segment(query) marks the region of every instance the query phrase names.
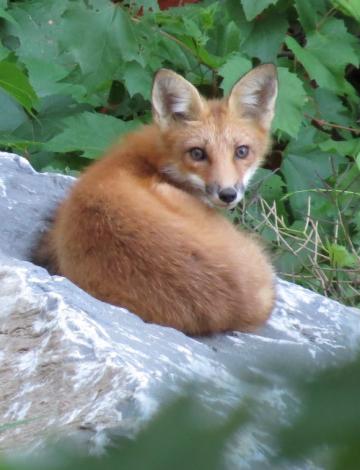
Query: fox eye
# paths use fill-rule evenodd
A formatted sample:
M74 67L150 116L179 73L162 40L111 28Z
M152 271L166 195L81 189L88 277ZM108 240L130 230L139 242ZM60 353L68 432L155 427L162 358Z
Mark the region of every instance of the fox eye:
M235 158L238 159L242 159L246 158L249 152L249 147L246 145L239 145L235 150Z
M207 159L207 157L206 153L203 149L196 147L189 150L190 155L193 160L199 162L197 161L202 161Z

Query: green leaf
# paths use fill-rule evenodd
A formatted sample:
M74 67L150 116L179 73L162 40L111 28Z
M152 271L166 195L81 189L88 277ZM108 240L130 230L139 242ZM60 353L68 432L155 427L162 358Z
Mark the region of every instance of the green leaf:
M353 254L349 253L345 246L340 245L333 243L327 246L328 253L330 257L332 266L341 268L346 267L353 267L357 265L357 258Z
M40 142L36 142L33 140L27 140L20 137L17 137L13 134L4 133L0 132L0 145L5 147L10 148L14 151L21 152L28 151L30 147L32 150L36 148L40 148L43 144Z
M300 248L290 236L286 239L286 243L290 246L292 250L298 250L295 257L290 251L282 251L278 253L274 261L277 272L281 278L282 273L286 273L288 278L291 280L291 275L295 275L301 273L307 260L306 259L306 251L298 248ZM294 281L297 279L294 277Z
M216 50L216 54L223 57L227 56L237 50L239 46L240 40L240 30L234 21L230 21L224 25L218 24L213 33L213 36L209 42L208 45Z
M355 157L360 151L360 138L356 139L350 139L346 141L337 141L330 139L320 143L319 146L320 149L326 152L335 152L340 155L347 156L351 156Z
M191 58L184 50L180 45L173 41L170 41L166 38L160 36L157 48L159 53L163 59L163 60L173 64L173 68L181 70L184 69L191 69Z
M170 41L162 36L160 39L159 37L158 49L160 54L164 61L170 62L173 66L174 69L182 70L183 69L187 70L191 68L191 64L189 56L180 45L173 41Z
M356 224L357 228L357 229L360 233L360 211L358 211L354 216L353 221ZM359 171L360 169L360 155L358 156L359 162Z
M27 120L27 116L22 107L10 96L4 91L0 87L0 110L3 110L0 114L0 137L2 133L7 133L12 132L16 129Z
M360 172L360 152L356 157L356 163L359 170Z
M114 28L114 35L113 39L116 41L120 48L122 58L127 61L136 60L140 61L139 52L139 47L135 29L131 20L130 16L124 9L114 5L113 8L113 19L112 24Z
M85 158L95 158L99 156L122 135L137 127L139 123L135 121L125 122L110 116L86 112L81 114L67 118L63 122L64 128L62 132L47 142L43 147L44 149L62 153L76 151L82 151Z
M2 45L0 41L0 61L2 61L7 58L10 53L10 50Z
M38 99L26 75L15 65L9 62L4 61L0 63L0 87L6 91L27 110L31 113L31 108L36 104Z
M13 17L2 7L0 5L0 18L2 18L16 25L17 24Z
M150 99L150 94L152 83L153 78L152 73L148 70L144 68L138 63L133 61L128 63L124 71L124 75L125 85L131 97L138 93L146 99Z
M288 22L286 18L278 13L277 9L273 8L259 19L253 22L253 27L246 39L241 45L241 51L246 53L250 57L255 57L259 59L263 62L276 62L276 57L282 43L283 43L288 26Z
M118 72L123 61L130 61L138 58L138 45L129 15L121 8L109 1L103 8L95 10L86 9L82 3L75 4L65 12L60 43L68 52L68 56L72 58L72 62L79 65L82 75L82 82L90 89L97 88L105 82L110 86L112 80Z
M223 0L223 3L226 9L227 13L227 17L232 19L236 24L239 30L241 41L245 40L252 30L253 24L246 19L242 5L239 0Z
M344 13L355 18L360 24L360 4L358 0L332 0L333 5L338 8Z
M348 126L352 124L352 120L348 109L344 105L339 97L334 93L330 91L325 89L317 88L313 94L313 99L314 117L326 120L326 121L343 125Z
M31 164L37 171L63 173L69 175L76 176L90 164L91 164L91 160L77 155L75 156L71 154L55 154L52 152L41 151L32 152L30 160Z
M337 92L339 86L336 79L331 72L312 52L307 50L299 45L292 37L288 36L285 41L288 48L293 52L296 57L302 64L311 78L316 80L319 86L322 86L329 89Z
M306 102L306 94L301 81L295 74L290 72L286 67L278 67L279 92L276 105L275 119L274 120L273 128L285 132L291 136L296 137L300 128L303 118L303 109Z
M29 79L35 91L39 97L44 97L59 94L70 95L80 99L82 97L86 94L86 90L83 86L71 83L62 82L63 79L69 75L70 71L57 63L53 63L37 58L25 58L24 61L27 67L29 74Z
M204 47L197 47L196 50L197 55L201 61L202 62L210 67L210 68L215 69L219 68L224 62L223 58L217 56L208 52Z
M266 179L261 187L261 194L264 199L270 202L274 201L278 201L283 195L285 184L282 178L278 175L273 175Z
M336 470L355 470L359 468L360 461L358 449L359 433L360 407L354 405L357 401L360 384L360 377L359 373L360 361L357 359L326 370L322 370L313 377L305 379L302 375L298 390L302 405L299 409L295 421L291 426L287 426L281 431L279 447L283 456L294 459L308 455L323 457L323 463L314 467ZM348 454L353 451L352 459L339 465L341 458ZM299 460L287 462L286 468L296 467Z
M31 162L33 162L33 153L38 151L44 143L63 131L63 127L62 123L65 118L84 111L86 109L84 105L80 105L74 102L71 97L67 96L55 95L43 98L39 102L36 119L29 119L20 106L9 97L7 102L4 103L4 109L8 109L8 115L11 116L13 111L10 104L14 103L22 112L20 122L15 121L15 125L9 128L9 124L10 120L4 115L5 126L1 127L2 123L2 119L0 114L0 145L14 149L22 152L25 150L29 153ZM76 167L76 162L74 161L72 166ZM0 97L0 110L2 105Z
M144 424L135 437L128 438L115 431L111 436L111 444L106 447L100 456L88 456L85 452L77 451L75 446L64 449L60 446L50 448L46 455L20 457L16 459L6 459L1 457L0 466L1 470L36 470L40 469L57 470L95 470L110 469L133 470L202 470L218 470L224 468L224 455L228 446L236 432L250 421L249 413L244 410L245 406L238 407L226 416L222 416L210 407L206 408L193 398L189 392L189 398L178 398L175 402L165 406L148 422ZM251 401L245 397L245 403Z
M33 140L37 142L46 142L63 131L63 122L67 117L78 115L83 112L88 110L89 106L76 103L70 96L62 95L53 95L42 98L39 103L37 118L36 120L31 120L26 127L22 126L17 137L27 140Z
M192 38L193 42L198 46L204 46L208 40L208 36L201 30L195 18L194 19L190 18L185 15L183 15L182 20L182 25L184 29L184 33L188 36Z
M223 80L220 87L224 92L224 94L228 94L232 87L245 73L249 71L252 67L250 60L244 57L239 53L233 55L227 60L225 64L220 67L218 71L219 75L223 77Z
M263 198L271 203L275 200L276 201L280 200L284 193L285 184L281 176L274 174L269 170L259 168L256 173L254 178L251 183L255 186L257 181L261 182L260 183L260 193Z
M305 32L308 32L316 29L317 20L316 9L315 5L313 0L295 0L295 6L298 13L299 19L302 26Z
M334 18L329 18L319 31L309 33L307 37L307 44L303 49L292 37L288 36L285 41L287 46L292 50L296 57L302 64L311 78L315 80L319 86L338 93L355 93L350 84L345 79L345 68L349 63L358 66L359 62L359 58L354 48L356 43L354 36L348 33L342 20Z
M324 187L324 180L333 174L333 166L345 160L341 157L334 157L318 149L314 142L316 129L312 128L304 128L299 134L297 140L292 141L287 147L284 152L284 157L281 166L281 171L284 176L287 186L287 192L294 193L290 198L290 204L296 214L306 215L308 199L310 197L312 201L322 200L323 196L314 192L307 192L304 190L310 190Z
M18 37L20 44L16 49L16 54L19 58L32 57L41 58L50 62L58 61L60 50L58 39L59 35L63 34L63 23L62 16L68 5L68 0L63 0L60 2L56 0L47 0L46 2L38 1L31 1L19 3L15 3L11 13L17 24L16 26L11 25L7 28L10 35Z
M241 0L241 1L247 21L251 21L252 20L270 5L273 4L277 3L278 0Z
M196 470L204 469L209 470L220 470L223 466L223 453L229 439L239 428L241 424L245 424L248 420L247 414L241 409L234 412L222 422L214 416L214 414L193 403L188 399L182 399L161 410L148 426L143 428L136 438L136 443L132 440L127 441L124 445L117 449L116 448L105 457L104 468L140 469L153 470ZM159 437L161 437L162 446L166 447L166 452L159 450ZM173 426L176 421L177 426Z
M359 57L354 48L358 43L355 37L347 31L344 20L336 18L329 18L322 26L320 30L309 34L306 48L312 51L315 56L320 60L335 74L343 74L347 65L352 64L359 67Z

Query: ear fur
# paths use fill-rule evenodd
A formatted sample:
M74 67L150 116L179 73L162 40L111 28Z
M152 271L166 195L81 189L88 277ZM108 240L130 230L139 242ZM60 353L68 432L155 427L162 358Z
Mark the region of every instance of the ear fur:
M175 120L182 120L191 121L198 119L203 109L203 101L199 93L193 85L185 79L171 70L165 69L160 69L156 74L154 79L152 91L153 118L162 128L166 128L169 124Z
M230 93L228 100L230 110L240 117L249 117L258 120L264 129L269 130L273 119L277 94L277 78L276 67L272 64L264 64L255 68L242 77L233 87Z

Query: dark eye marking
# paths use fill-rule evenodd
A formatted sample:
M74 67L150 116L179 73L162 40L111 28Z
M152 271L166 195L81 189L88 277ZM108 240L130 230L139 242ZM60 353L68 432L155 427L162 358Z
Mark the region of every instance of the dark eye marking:
M235 159L243 159L247 157L249 153L249 146L245 145L239 145L235 150Z
M198 147L194 147L189 150L189 153L192 159L193 160L197 162L203 161L207 159L207 156L206 151Z

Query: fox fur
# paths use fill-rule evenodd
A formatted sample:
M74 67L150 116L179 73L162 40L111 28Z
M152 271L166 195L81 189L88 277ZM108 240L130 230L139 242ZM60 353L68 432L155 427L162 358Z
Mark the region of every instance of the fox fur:
M251 235L235 228L216 208L233 207L239 202L251 177L262 161L270 146L270 127L274 112L277 84L275 67L268 63L252 70L236 83L228 96L220 100L205 100L185 78L163 68L156 74L152 91L153 123L127 136L104 157L89 167L75 184L70 194L58 208L53 225L40 242L35 258L38 263L48 268L50 272L65 276L98 299L127 308L147 321L172 327L192 335L202 335L231 330L252 331L268 319L274 303L274 275L270 261L258 241Z

